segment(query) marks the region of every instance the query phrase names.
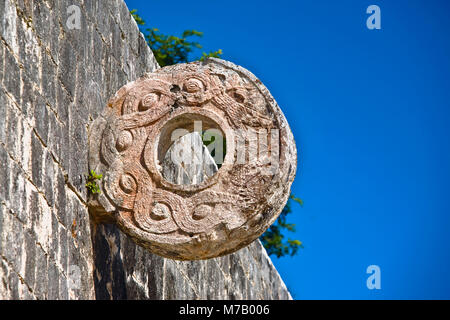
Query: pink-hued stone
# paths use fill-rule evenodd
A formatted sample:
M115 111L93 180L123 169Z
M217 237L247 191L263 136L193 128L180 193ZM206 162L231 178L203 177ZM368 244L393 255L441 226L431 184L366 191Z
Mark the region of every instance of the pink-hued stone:
M265 86L250 72L227 61L211 58L206 61L164 67L122 87L109 102L103 113L94 123L90 131L90 168L104 177L99 183L101 194L91 196L89 204L94 221L115 223L138 244L157 254L170 258L184 260L207 259L231 253L247 245L260 236L276 219L286 203L295 174L297 157L294 139L285 117ZM197 177L200 171L185 166L186 158L171 164L167 155L184 144L188 149L199 143L201 136L207 137L207 132L222 136L226 151L223 161L216 167L205 146L200 146L196 159L201 162L203 176ZM174 132L191 135L174 138Z

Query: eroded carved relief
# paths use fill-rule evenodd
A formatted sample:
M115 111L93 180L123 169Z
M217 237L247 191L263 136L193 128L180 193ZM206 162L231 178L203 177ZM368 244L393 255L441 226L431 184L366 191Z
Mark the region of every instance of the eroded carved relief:
M103 175L100 194L91 196L90 207L94 219L99 222L104 221L115 222L140 245L155 253L169 258L186 260L210 258L230 253L250 243L259 236L275 221L287 200L296 169L296 151L294 139L284 116L273 98L261 82L245 69L220 59L210 59L206 62L174 65L160 69L122 87L109 102L103 113L93 124L90 134L90 168ZM215 150L215 156L224 152L224 158L219 160L217 165L209 163L199 170L208 170L202 179L168 179L167 174L179 171L167 169L168 156L178 150L173 141L198 141L198 137L210 137L214 135L215 149L222 143L225 150ZM197 132L199 136L183 140L183 134ZM207 152L211 147L200 146L199 152ZM184 166L186 161L183 157L175 165ZM202 156L197 154L197 159L209 160ZM198 175L198 170L185 169Z

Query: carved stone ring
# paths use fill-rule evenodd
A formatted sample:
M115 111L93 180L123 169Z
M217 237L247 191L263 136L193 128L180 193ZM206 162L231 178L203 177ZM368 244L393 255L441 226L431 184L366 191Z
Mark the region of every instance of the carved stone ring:
M138 244L155 253L169 258L183 260L206 259L231 253L249 244L262 234L276 219L287 201L296 170L296 148L292 133L282 112L265 86L250 72L227 61L211 58L206 61L164 67L122 87L111 99L103 112L93 124L90 131L90 148L89 167L104 177L98 182L101 193L90 196L90 212L96 221L114 222ZM217 155L225 155L215 162ZM198 162L189 162L193 156Z

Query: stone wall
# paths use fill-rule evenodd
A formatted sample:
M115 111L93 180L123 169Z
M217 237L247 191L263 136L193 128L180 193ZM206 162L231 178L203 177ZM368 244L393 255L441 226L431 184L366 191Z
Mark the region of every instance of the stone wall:
M0 299L239 299L243 298L266 299L288 299L290 295L262 246L258 241L232 255L205 261L180 262L162 258L152 254L137 246L113 225L94 225L89 217L85 184L88 170L88 132L90 124L102 110L110 96L124 84L158 67L152 53L122 0L0 0L0 282ZM70 19L78 7L80 15L79 29Z

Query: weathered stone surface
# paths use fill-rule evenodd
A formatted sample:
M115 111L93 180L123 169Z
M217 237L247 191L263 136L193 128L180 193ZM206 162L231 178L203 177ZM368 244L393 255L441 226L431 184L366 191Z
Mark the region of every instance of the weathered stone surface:
M95 231L97 245L101 244L102 249L97 248L95 261L96 267L95 277L97 298L106 299L164 299L169 297L175 299L267 299L291 299L290 295L284 284L259 241L255 241L247 247L232 254L217 258L205 260L178 261L164 258L136 245L127 235L119 231L118 226L111 224L100 224ZM232 272L239 272L238 276Z
M258 241L232 255L244 271L244 280L231 274L230 256L204 261L175 262L151 253L137 245L114 225L96 225L90 221L84 185L88 167L88 129L102 111L108 100L120 87L146 73L156 70L158 66L141 33L122 0L109 1L53 0L42 1L0 0L0 154L0 299L162 299L166 298L225 299L234 297L277 298L289 298L289 293L272 265L269 269L270 260ZM76 4L81 10L81 29L68 29L66 23L68 16L66 8ZM233 279L244 281L245 285L234 283ZM252 276L246 264L253 265ZM119 38L120 46L112 47ZM248 292L239 292L243 286Z
M231 253L247 245L258 237L274 222L287 200L296 169L296 150L291 131L280 109L266 88L248 71L231 63L218 59L212 59L204 63L181 64L160 69L122 87L111 100L100 118L94 123L90 138L90 168L105 175L101 188L110 203L99 208L99 201L93 200L91 205L102 212L98 217L103 217L105 213L139 244L160 255L181 260L204 259ZM220 141L225 141L227 151L221 167L217 173L203 180L194 171L202 172L204 150L199 133L215 135L216 153ZM196 131L198 136L197 141L185 133ZM172 144L175 137L181 136L182 143ZM171 176L182 183L177 184L166 177ZM169 160L180 166L167 166Z

